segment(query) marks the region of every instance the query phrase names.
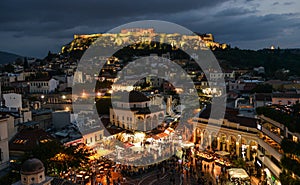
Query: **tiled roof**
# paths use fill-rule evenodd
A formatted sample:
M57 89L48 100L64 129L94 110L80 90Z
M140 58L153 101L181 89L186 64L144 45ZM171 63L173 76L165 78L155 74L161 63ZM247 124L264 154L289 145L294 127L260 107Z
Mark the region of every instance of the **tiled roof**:
M54 140L54 137L53 137L44 131L45 130L39 129L27 128L18 132L14 137L9 143L9 149L13 151L28 151L32 150L37 146L38 146L41 141L46 140Z
M226 119L231 122L235 123L239 123L241 125L239 126L244 126L254 128L256 128L257 124L257 122L256 124L257 119L253 118L238 116L239 111L235 109L230 108L226 108L226 110L225 114L224 119ZM207 108L203 110L199 116L201 118L207 119L210 118L211 110L211 106L207 106ZM219 119L221 118L216 118Z

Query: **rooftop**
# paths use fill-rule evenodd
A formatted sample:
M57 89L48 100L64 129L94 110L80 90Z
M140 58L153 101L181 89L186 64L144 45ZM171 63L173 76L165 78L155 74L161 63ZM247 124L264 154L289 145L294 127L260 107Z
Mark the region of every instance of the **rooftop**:
M145 95L141 92L137 91L130 91L129 93L127 92L121 92L119 91L115 93L112 95L116 97L114 98L118 98L119 101L124 102L122 101L127 102L126 100L129 100L130 103L137 102L141 102L150 101L150 99Z
M10 150L15 151L28 151L32 150L36 147L41 143L42 143L54 140L54 138L43 130L41 129L31 128L27 128L18 132L9 143L9 146Z
M224 114L224 119L226 119L231 122L235 123L239 123L240 126L250 127L251 128L256 128L257 126L257 122L256 124L257 119L255 118L245 117L237 115L239 114L239 110L237 109L230 108L226 107L225 116ZM203 118L207 119L211 118L211 106L208 106L200 113L199 118ZM221 119L221 117L219 118L213 118L216 119Z

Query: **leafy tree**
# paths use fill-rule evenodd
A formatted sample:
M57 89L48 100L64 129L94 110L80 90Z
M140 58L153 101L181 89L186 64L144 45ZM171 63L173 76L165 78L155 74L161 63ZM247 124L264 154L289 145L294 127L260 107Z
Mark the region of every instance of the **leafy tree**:
M242 168L246 169L246 163L243 158L239 158L233 161L233 165L238 168Z
M29 153L27 153L23 160L33 157L40 159L43 163L48 174L55 172L55 173L59 173L63 171L66 171L69 167L74 168L78 168L83 164L88 162L90 154L89 150L83 147L79 146L74 146L66 147L62 145L56 141L51 141L44 143L40 143L34 150Z

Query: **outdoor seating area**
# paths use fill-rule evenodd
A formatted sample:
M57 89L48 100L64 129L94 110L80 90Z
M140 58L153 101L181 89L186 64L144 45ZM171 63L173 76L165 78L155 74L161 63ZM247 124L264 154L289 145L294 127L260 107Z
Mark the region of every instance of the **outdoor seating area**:
M229 179L231 184L248 185L252 184L251 183L250 178L248 174L244 169L240 168L232 168L228 170L228 177L229 175L228 179Z
M218 151L214 153L206 152L197 152L197 156L202 159L206 161L210 162L214 161L216 165L223 167L224 167L228 168L232 166L232 165L227 157L230 153L223 151Z

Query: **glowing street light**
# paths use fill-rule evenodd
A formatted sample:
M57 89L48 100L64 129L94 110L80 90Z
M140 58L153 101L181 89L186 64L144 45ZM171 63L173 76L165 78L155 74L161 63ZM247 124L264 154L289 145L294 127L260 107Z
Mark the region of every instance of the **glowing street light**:
M87 96L87 95L84 91L82 94L82 98L86 98Z
M66 99L66 96L64 95L62 95L62 99Z

